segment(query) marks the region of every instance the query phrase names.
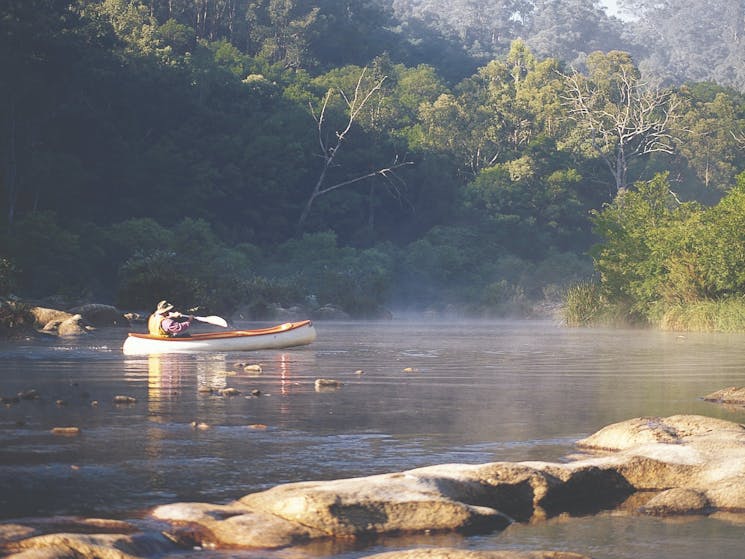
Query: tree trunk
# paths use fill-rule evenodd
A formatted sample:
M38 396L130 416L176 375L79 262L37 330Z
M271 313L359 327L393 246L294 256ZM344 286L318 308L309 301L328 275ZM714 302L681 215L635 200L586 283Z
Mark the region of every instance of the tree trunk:
M7 213L8 227L11 227L14 221L17 199L17 192L18 188L17 183L16 132L16 116L15 103L11 99L9 110L9 138L5 177L8 207Z

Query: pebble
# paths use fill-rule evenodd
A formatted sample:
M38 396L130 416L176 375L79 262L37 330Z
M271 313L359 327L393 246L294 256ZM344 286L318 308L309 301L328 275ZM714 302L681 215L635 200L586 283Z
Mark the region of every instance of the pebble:
M80 434L80 427L54 427L51 431L54 435L69 436L76 436Z
M332 379L326 379L320 378L315 380L315 390L318 391L325 389L336 389L342 386L342 383L336 380Z

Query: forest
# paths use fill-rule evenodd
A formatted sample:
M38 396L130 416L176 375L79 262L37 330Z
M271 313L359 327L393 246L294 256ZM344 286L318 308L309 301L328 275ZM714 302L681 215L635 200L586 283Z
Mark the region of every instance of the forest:
M745 165L745 56L741 56L745 2L618 0L625 19L609 16L597 1L461 0L8 0L0 3L0 103L0 295L42 301L107 302L126 309L147 309L166 296L178 305L266 320L277 307L300 307L309 312L330 304L352 317L372 318L405 311L451 312L472 316L535 316L567 303L569 323L611 322L622 319L684 328L686 310L699 303L740 305L745 279L738 267L745 243L739 224Z

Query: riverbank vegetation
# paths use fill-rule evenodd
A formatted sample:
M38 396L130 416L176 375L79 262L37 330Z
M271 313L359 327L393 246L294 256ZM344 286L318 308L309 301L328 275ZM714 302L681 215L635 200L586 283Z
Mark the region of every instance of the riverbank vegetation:
M682 203L672 194L668 174L660 174L651 181L637 183L635 189L623 192L601 210L593 213L593 221L601 241L592 250L599 281L575 285L569 291L565 309L567 322L575 325L626 323L650 324L671 330L720 331L745 331L745 276L742 265L745 254L745 174L740 175L735 186L715 206L707 207L695 202Z
M659 324L692 324L691 305L737 301L744 288L726 268L738 256L703 242L720 240L712 225L738 190L735 177L744 170L745 100L736 82L688 82L653 72L652 64L639 65L631 54L643 52L620 29L649 24L652 8L635 25L610 18L591 0L582 18L538 4L518 18L490 17L502 34L487 33L482 19L427 19L434 3L352 2L342 11L336 2L78 0L5 3L0 10L3 111L0 115L1 151L0 293L36 300L53 296L72 305L88 301L109 302L128 309L149 309L159 300L267 319L277 306L310 309L334 304L353 317L385 316L388 309L449 311L478 316L532 316L560 306L571 284L566 306L568 323L628 320ZM617 50L605 51L551 44L549 23L613 32ZM675 239L692 231L698 215L701 238Z

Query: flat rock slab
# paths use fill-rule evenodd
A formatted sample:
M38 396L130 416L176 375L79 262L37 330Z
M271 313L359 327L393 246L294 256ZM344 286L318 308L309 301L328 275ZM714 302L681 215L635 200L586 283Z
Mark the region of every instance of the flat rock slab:
M729 387L704 396L704 400L706 401L725 404L740 405L745 405L745 387Z
M486 532L500 530L515 521L536 521L559 514L584 514L617 507L634 495L637 513L661 516L745 512L745 428L741 424L701 416L679 415L668 417L643 417L613 424L576 443L581 452L568 462L499 462L479 465L445 464L394 473L338 480L292 483L253 493L226 504L176 503L153 508L147 521L160 526L155 534L31 534L20 524L7 525L4 544L0 538L0 556L46 559L62 557L117 559L157 556L169 545L175 550L197 546L230 549L282 548L320 539L351 539L370 536L440 532ZM428 548L377 555L389 559L443 558L462 559L536 558L574 559L582 556L564 552L481 551Z

